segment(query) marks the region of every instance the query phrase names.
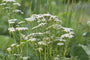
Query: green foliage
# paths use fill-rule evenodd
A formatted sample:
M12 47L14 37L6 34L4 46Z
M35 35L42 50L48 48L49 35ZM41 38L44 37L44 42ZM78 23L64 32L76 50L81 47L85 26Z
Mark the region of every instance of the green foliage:
M79 46L83 48L83 49L87 54L89 57L90 59L90 45L87 46L79 44Z
M1 51L5 51L13 42L13 39L9 38L9 36L0 36L0 49Z
M8 36L0 36L0 60L2 60L3 58L3 60L7 58L8 54L9 53L6 53L7 48L13 43L13 39Z
M83 49L83 48L79 46L76 44L75 43L72 47L71 52L71 56L75 56L73 57L77 56L78 59L83 60L89 60L88 55Z

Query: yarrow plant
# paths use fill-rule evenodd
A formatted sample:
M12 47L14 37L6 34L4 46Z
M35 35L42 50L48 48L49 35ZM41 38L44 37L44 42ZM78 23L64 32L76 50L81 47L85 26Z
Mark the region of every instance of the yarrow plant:
M0 6L2 10L1 12L2 12L4 16L7 16L9 21L7 21L11 24L14 24L17 19L18 21L17 15L20 15L25 13L20 10L17 8L21 6L21 4L16 2L16 0L2 0L2 4L1 2Z
M27 59L25 60L32 59L29 57L32 57L34 55L36 58L36 60L59 60L61 56L62 57L66 57L65 56L67 52L68 47L70 40L70 39L74 37L73 35L74 33L72 28L63 27L62 25L62 21L57 18L59 17L55 16L54 16L50 14L34 14L29 18L25 18L25 21L18 22L16 21L18 20L16 20L11 21L10 19L9 24L10 24L14 22L17 22L14 26L12 26L9 28L8 29L13 36L15 41L14 43L16 44L12 44L11 47L15 47L14 48L10 48L10 47L7 49L10 53L11 52L12 55L15 54L19 54L19 56L17 55L18 59ZM28 52L32 49L34 51L31 53ZM27 52L23 52L25 51L24 48L26 47Z
M4 11L5 10L7 13L8 11L8 15L19 12L19 13L24 14L21 10L17 9L18 6L21 6L21 4L17 3L16 0L3 0L1 4L0 5Z

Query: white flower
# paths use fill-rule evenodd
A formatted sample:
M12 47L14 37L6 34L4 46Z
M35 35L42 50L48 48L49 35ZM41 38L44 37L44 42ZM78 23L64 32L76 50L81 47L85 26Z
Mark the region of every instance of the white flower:
M24 22L26 21L22 21L18 22L18 24L26 23Z
M45 23L40 23L40 24L32 28L33 29L35 29L43 26L47 24Z
M17 19L12 19L8 20L8 22L13 21L17 21Z
M36 26L31 29L35 29L39 27L37 26Z
M58 24L55 24L53 27L57 29L61 29L62 26Z
M19 47L21 45L16 45L16 47Z
M74 29L63 27L64 30L62 30L66 32L70 32Z
M6 49L8 50L6 51L9 51L10 53L11 49L10 47Z
M21 45L25 44L25 42L21 42Z
M17 9L12 11L18 13L19 11L22 15L23 14L25 13L20 10Z
M84 32L82 36L86 36L88 32Z
M57 30L62 28L62 26L58 24L54 24L46 28L47 29L52 28L57 29Z
M35 19L31 18L25 18L26 21L31 21L29 22L35 21Z
M35 15L31 16L30 18L25 18L26 21L32 22L36 20L34 16Z
M12 44L11 47L15 47L16 45L17 44Z
M26 27L16 27L16 30L20 31L24 30L28 30L28 28Z
M60 60L60 58L56 57L55 56L54 60Z
M74 34L74 32L69 32L69 34Z
M23 57L22 56L23 60L28 60L29 57Z
M9 24L13 24L18 20L16 19L12 19L8 20Z
M54 18L54 21L58 23L62 23L62 21L57 18Z
M4 0L1 2L16 2L16 0Z
M36 15L37 17L36 18L38 19L43 18L43 15L39 14L41 15Z
M43 16L51 16L51 14L43 14Z
M61 45L60 46L65 44L63 43L57 43L57 45Z
M21 4L17 3L13 3L13 5L21 6Z
M38 35L40 36L44 34L40 32L35 34Z
M15 30L15 28L13 27L11 27L7 29L11 32L14 32Z
M46 23L41 23L37 26L40 27L46 25Z
M38 42L39 45L45 45L47 44L43 41Z
M41 52L43 50L40 46L40 48L38 48L39 52Z
M31 41L32 42L36 41L36 38L32 38L26 41Z
M64 37L70 38L75 37L73 35L69 34L64 34L60 36L62 37L60 38L66 38Z

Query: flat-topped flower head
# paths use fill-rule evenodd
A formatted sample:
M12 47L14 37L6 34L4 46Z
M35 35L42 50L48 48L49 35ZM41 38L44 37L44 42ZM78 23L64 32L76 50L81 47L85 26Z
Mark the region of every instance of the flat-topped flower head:
M32 38L26 41L31 41L32 42L36 41L36 38Z
M45 45L47 44L43 41L41 41L37 43L39 44L37 45Z
M7 47L7 51L9 51L9 52L13 50L9 47L8 49Z
M52 21L57 23L61 23L61 21L56 17L58 16L54 16L50 14L37 14L39 15L35 14L33 15L29 18L25 18L26 21L30 21L31 22L35 21L39 22Z
M11 47L15 47L16 45L17 44L12 44Z
M40 52L44 50L40 47L36 49Z
M21 42L21 45L24 45L25 43L26 42Z
M15 13L19 13L24 14L24 12L20 11L22 10L17 9L12 11Z
M4 0L1 2L16 2L16 0Z
M26 22L25 21L22 21L18 22L18 24L22 24Z
M16 30L20 31L24 30L28 30L28 28L26 27L16 27Z
M16 45L17 48L21 46L20 45Z
M9 32L15 32L16 31L14 27L10 27L9 29L8 27Z
M40 23L40 24L32 28L33 29L35 29L43 26L47 24L45 23Z
M36 20L35 17L35 15L33 15L29 18L25 18L26 21L32 22Z
M70 28L63 27L64 31L66 32L70 32L74 29Z
M23 60L28 60L29 57L22 57Z
M13 5L21 6L21 4L17 3L13 3Z
M61 35L61 38L73 38L74 36L70 34L65 34Z
M8 21L9 24L13 24L18 20L16 19L11 19L9 20Z

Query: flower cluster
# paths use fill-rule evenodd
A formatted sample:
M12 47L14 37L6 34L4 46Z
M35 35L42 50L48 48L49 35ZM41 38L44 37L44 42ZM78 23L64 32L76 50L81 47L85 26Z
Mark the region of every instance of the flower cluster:
M1 7L2 5L2 9L6 10L10 10L8 12L8 14L16 13L20 13L23 14L25 13L20 10L16 8L20 6L21 6L21 4L16 2L16 0L3 0L1 4L0 5ZM16 5L17 7L15 7ZM12 6L11 7L11 5L12 5Z
M61 53L61 48L63 51L63 48L67 45L65 44L69 43L70 39L74 37L73 35L74 33L72 28L63 27L62 25L62 21L60 20L59 20L57 16L54 16L50 14L35 14L33 15L29 18L25 18L25 21L18 22L16 25L16 26L19 25L19 27L12 28L14 27L8 28L9 31L14 33L14 31L18 31L20 33L16 33L19 35L17 35L18 39L20 39L19 43L22 44L23 44L22 41L25 41L26 44L29 43L30 47L31 45L34 50L39 52L40 54L43 53L42 55L45 54L47 55L46 52L51 54L49 54L49 56L53 55L53 53L57 55L56 51L60 53ZM57 60L60 59L56 57L53 59ZM22 23L27 23L24 25L22 25ZM11 20L9 20L9 23L12 22ZM16 41L17 39L16 37L16 39L14 38ZM16 21L16 20L12 20L14 21ZM13 43L12 47L14 45ZM50 50L47 49L50 48ZM27 27L22 27L25 26Z
M1 2L16 2L16 0L4 0Z

